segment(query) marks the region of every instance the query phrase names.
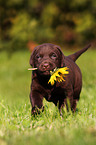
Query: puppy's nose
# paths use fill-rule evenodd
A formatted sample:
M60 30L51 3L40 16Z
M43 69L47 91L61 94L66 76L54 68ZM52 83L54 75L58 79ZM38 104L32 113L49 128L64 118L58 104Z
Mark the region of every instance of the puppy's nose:
M48 62L47 64L46 62L43 66L43 68L48 68L49 66Z

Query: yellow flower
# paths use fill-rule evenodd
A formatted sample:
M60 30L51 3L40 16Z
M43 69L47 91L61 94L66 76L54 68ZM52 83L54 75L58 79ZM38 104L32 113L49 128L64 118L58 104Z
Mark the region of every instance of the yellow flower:
M67 72L68 68L66 67L62 67L64 68L60 68L56 69L56 67L53 72L51 70L50 72L51 76L48 82L48 85L50 83L51 85L55 85L53 84L57 81L58 82L66 81L64 79L65 76L66 78L65 74L69 74L68 70Z

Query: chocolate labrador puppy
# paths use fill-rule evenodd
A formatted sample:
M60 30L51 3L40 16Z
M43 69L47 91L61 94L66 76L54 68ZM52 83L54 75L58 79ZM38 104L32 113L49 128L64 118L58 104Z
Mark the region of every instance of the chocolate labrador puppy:
M44 109L43 104L43 99L44 97L47 101L52 102L57 106L58 106L61 113L61 108L65 105L68 107L67 103L69 102L66 100L69 100L72 111L75 112L76 108L77 101L79 100L82 86L82 76L81 72L79 68L75 62L80 55L88 49L91 45L90 45L75 53L71 55L67 56L64 55L61 50L59 46L53 44L45 43L34 48L34 49L31 55L30 61L30 65L34 68L38 68L38 69L32 72L32 81L31 88L30 99L32 107L32 114L37 114L37 111L39 114L39 109ZM68 67L69 74L64 78L65 80L66 81L59 82L55 82L55 83L52 87L51 84L48 84L48 81L50 77L50 71L54 70L54 68L61 68L64 67Z

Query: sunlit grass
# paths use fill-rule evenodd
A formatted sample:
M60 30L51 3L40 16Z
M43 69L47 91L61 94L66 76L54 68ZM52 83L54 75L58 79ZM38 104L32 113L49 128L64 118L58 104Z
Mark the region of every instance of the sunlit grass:
M52 103L48 103L44 98L45 111L39 115L35 117L31 117L31 107L29 97L31 78L31 72L26 70L29 68L29 64L30 52L16 52L10 57L4 52L0 54L0 144L3 145L27 145L25 144L32 145L30 144L37 145L37 144L44 145L51 145L49 144L62 145L66 144L69 145L73 144L76 145L95 145L96 141L96 84L96 51L90 50L84 54L79 58L77 62L81 69L83 78L83 86L80 100L77 106L78 109L75 114L65 111L63 116L61 119L58 109ZM64 53L68 54L69 52Z

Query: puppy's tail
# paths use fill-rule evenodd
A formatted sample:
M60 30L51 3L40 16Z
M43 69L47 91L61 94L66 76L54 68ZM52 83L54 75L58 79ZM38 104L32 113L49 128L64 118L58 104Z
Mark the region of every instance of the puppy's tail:
M75 62L81 54L85 52L90 46L91 48L91 44L88 45L88 46L84 48L79 51L78 51L75 53L68 56L68 58L73 60Z

